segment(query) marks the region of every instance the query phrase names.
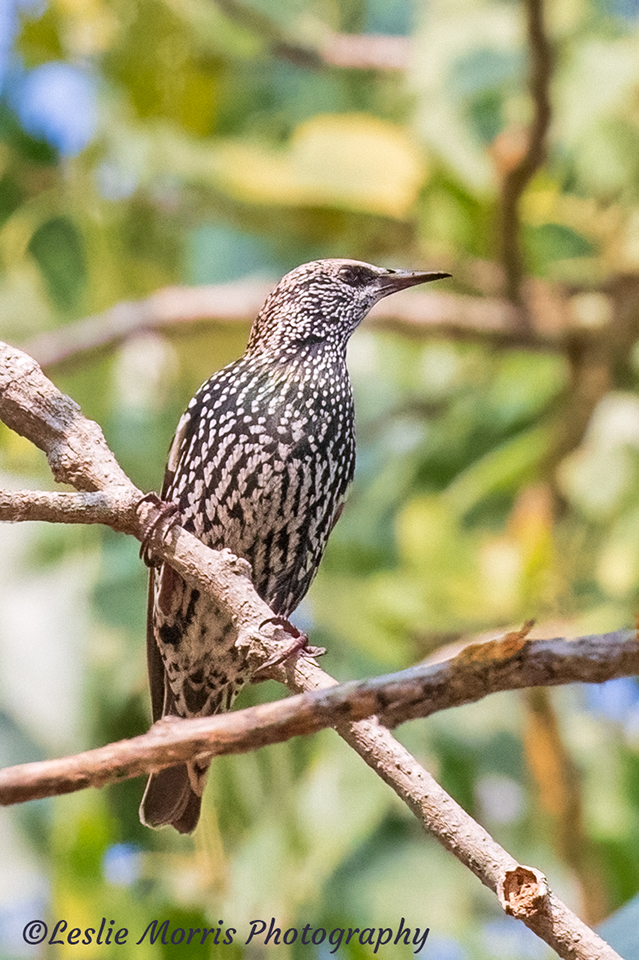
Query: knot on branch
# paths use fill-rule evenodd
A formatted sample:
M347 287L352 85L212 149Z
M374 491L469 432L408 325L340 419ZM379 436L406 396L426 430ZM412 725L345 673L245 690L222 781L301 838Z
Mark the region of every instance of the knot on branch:
M506 871L502 882L498 890L498 895L503 908L506 913L519 919L529 918L537 914L543 909L549 893L548 883L544 874L534 868L518 865L515 869Z

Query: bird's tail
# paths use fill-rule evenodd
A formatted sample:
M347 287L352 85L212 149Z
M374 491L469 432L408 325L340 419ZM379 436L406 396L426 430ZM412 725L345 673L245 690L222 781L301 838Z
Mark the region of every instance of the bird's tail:
M146 826L157 828L171 824L178 832L186 834L191 833L197 825L200 815L202 794L208 769L208 764L189 762L166 768L150 776L146 788L140 807L140 819Z

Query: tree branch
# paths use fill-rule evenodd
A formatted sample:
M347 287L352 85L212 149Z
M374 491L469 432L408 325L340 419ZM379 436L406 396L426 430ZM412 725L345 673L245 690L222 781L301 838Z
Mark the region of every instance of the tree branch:
M527 143L521 159L505 173L502 184L501 201L501 243L502 257L506 278L506 296L515 305L523 308L522 293L522 283L524 272L520 233L519 205L522 194L533 176L545 159L547 135L551 119L551 108L549 90L553 65L552 49L545 31L544 18L544 0L525 0L530 65L529 92L533 103L534 115L526 136ZM530 325L524 310L517 314L519 322L526 326Z
M168 329L178 333L180 328L197 322L228 323L250 323L257 313L273 285L253 280L245 280L237 283L189 287L167 287L142 300L123 302L101 313L39 335L25 346L25 351L36 359L41 366L50 370L59 365L72 363L114 348L131 337L146 332Z
M107 445L100 427L96 423L85 418L76 402L60 392L43 374L36 361L21 351L0 342L0 415L6 425L19 434L26 437L46 453L55 481L68 483L81 490L94 491L110 486L135 488L121 469Z
M104 312L39 335L25 345L24 350L49 372L60 366L67 366L114 349L130 338L148 332L157 331L178 334L192 325L241 324L249 325L257 314L272 285L246 279L237 283L194 287L171 287L163 289L143 300L119 304ZM379 302L374 308L366 322L368 328L391 330L410 337L441 335L459 339L479 339L521 347L548 350L565 349L569 317L565 304L555 296L555 313L561 315L555 329L548 329L548 305L546 297L537 311L533 305L533 330L523 331L517 319L517 308L504 299L441 293L423 293L415 291Z
M258 10L237 0L215 0L216 4L229 19L240 25L266 41L272 55L291 62L297 66L318 70L324 68L325 64L319 52L312 47L297 40L284 31L275 20Z
M548 889L544 876L519 864L455 802L374 717L354 723L342 718L334 724L338 732L409 806L425 827L497 894L504 909L527 924L561 956L578 960L620 960L619 956L576 917ZM131 510L121 528L143 540L146 522L157 515L158 507L148 502L135 509L140 493L126 478L108 448L98 426L83 417L78 405L60 393L44 376L36 363L16 349L0 344L0 418L45 451L57 479L73 483L82 490L103 491L112 485ZM253 672L266 662L282 637L283 629L269 621L271 613L252 587L248 564L224 552L211 551L185 531L174 527L153 545L154 552L172 565L189 583L209 591L238 624L239 642ZM336 685L311 659L299 658L270 669L271 674L284 680L297 693ZM516 648L526 640L524 632L514 635ZM476 659L471 649L471 663Z
M453 658L436 664L423 664L389 675L331 686L332 679L318 670L315 690L276 702L205 718L160 720L144 735L70 757L12 767L0 771L0 806L79 790L146 774L196 756L203 758L240 753L324 729L344 720L357 721L377 714L384 726L394 726L412 719L428 717L438 711L478 701L492 693L535 687L581 683L601 683L616 677L639 674L639 642L634 630L570 639L527 639L525 628L496 639L467 646ZM276 679L292 682L288 666L274 671Z
M52 523L79 524L101 524L109 526L117 531L129 532L136 521L136 500L130 496L117 491L82 492L10 491L0 490L0 521L10 522L23 521L44 521Z
M389 35L370 35L337 33L326 29L322 40L314 45L305 44L281 28L275 20L253 7L235 0L216 0L217 5L227 17L266 41L272 55L290 62L299 67L322 71L327 67L358 70L394 71L403 70L408 66L411 42L409 37Z
M319 46L319 54L328 66L354 70L399 71L407 69L410 60L412 41L408 36L392 35L352 34L328 32Z

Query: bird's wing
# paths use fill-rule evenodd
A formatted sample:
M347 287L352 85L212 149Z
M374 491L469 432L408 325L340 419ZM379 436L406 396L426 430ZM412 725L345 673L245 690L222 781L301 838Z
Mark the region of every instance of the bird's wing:
M164 565L156 570L151 568L149 578L147 614L147 665L151 697L153 723L169 712L165 706L165 699L169 692L164 665L155 637L154 626L155 585L157 576L162 576ZM168 459L161 494L162 501L166 496L174 476L181 450L191 419L188 410L180 420L169 450ZM165 592L176 579L178 574L172 576L162 577L162 587Z
M165 695L165 670L163 661L155 639L153 617L155 586L155 570L151 568L149 578L147 620L147 664L151 697L153 723L157 722L163 715L163 711Z

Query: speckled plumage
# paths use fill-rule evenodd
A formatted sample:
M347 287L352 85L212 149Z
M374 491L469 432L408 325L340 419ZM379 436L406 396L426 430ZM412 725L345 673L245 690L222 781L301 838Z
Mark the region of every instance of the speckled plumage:
M181 524L213 549L225 547L251 563L256 590L277 615L289 616L308 590L354 474L355 459L354 411L345 355L349 337L376 301L396 290L440 278L448 274L395 272L348 260L322 260L303 265L285 276L268 298L253 325L245 355L208 379L194 396L180 422L170 450L162 498L178 506ZM151 572L148 641L148 654L154 721L163 715L198 716L229 710L240 687L250 678L235 646L236 630L212 600L185 584L169 565ZM140 811L143 821L152 827L170 823L181 832L190 832L197 823L207 765L183 764L151 776Z

